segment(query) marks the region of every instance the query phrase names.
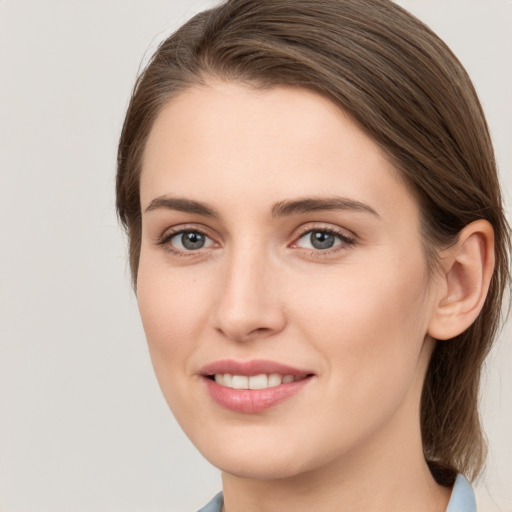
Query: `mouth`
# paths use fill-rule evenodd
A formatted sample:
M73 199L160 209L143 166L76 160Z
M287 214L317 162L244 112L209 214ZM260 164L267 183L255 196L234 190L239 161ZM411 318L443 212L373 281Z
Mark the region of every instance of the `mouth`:
M271 361L255 360L242 362L231 360L223 360L208 365L200 371L210 396L218 405L236 412L247 413L257 413L268 409L299 393L308 383L312 381L315 375L310 372Z

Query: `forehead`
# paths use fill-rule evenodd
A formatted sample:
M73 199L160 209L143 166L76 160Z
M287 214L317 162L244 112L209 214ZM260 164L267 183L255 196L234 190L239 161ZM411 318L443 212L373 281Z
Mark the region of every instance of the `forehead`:
M219 201L226 205L226 198L238 198L239 206L248 205L252 199L260 203L283 200L283 196L330 195L357 196L358 200L370 201L380 207L405 200L415 202L403 184L396 169L378 146L350 117L327 98L306 89L281 86L262 90L234 83L213 82L205 86L192 87L172 99L161 111L154 124L145 149L141 182L142 208L158 195L169 194Z
M325 97L305 89L287 86L276 86L269 89L258 89L247 85L214 81L207 85L190 87L171 100L162 110L154 123L145 152L143 169L153 164L158 151L164 157L161 142L175 149L192 142L201 143L194 153L186 156L190 160L196 155L202 158L206 155L222 153L223 158L227 158L235 151L242 151L258 160L271 152L277 145L283 158L302 153L309 152L311 159L319 149L326 157L346 140L355 150L371 142L346 113ZM259 150L264 143L268 150L262 154Z

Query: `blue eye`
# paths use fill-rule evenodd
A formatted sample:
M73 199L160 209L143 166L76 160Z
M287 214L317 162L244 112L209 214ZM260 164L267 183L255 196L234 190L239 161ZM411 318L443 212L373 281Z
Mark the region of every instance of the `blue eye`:
M311 245L315 248L320 250L332 248L335 244L337 240L333 234L322 232L316 231L310 233L309 237Z
M319 251L323 251L331 249L341 245L350 245L354 243L354 240L336 231L327 229L319 229L315 230L309 230L300 237L295 244L296 246L307 249L314 249Z
M168 238L167 242L174 248L181 251L195 251L201 249L211 247L214 241L204 234L198 231L191 231L182 231L175 234Z

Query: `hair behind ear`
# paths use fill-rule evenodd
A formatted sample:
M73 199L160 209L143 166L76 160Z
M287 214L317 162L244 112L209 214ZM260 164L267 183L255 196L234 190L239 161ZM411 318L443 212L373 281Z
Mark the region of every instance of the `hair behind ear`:
M489 341L491 333L485 331L490 324L489 309L483 310L485 302L494 299L488 297L494 277L495 257L494 229L488 221L479 220L471 223L462 230L456 242L440 253L439 270L441 281L436 311L429 327L429 334L437 340L426 376L422 395L421 422L426 457L432 472L438 483L448 486L452 485L457 471L463 470L468 478L474 478L485 461L486 446L482 433L478 409L478 398L481 367L491 345Z

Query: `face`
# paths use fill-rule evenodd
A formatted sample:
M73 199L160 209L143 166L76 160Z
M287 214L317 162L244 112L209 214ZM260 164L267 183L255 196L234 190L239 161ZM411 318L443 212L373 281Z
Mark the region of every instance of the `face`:
M250 478L283 478L341 465L376 452L375 447L397 447L420 429L418 415L421 387L431 348L426 336L435 298L421 245L418 205L378 146L329 100L303 89L279 87L263 91L236 84L213 82L206 86L191 88L170 101L157 118L146 146L140 185L143 225L137 296L154 368L167 402L187 435L211 463L229 473Z

